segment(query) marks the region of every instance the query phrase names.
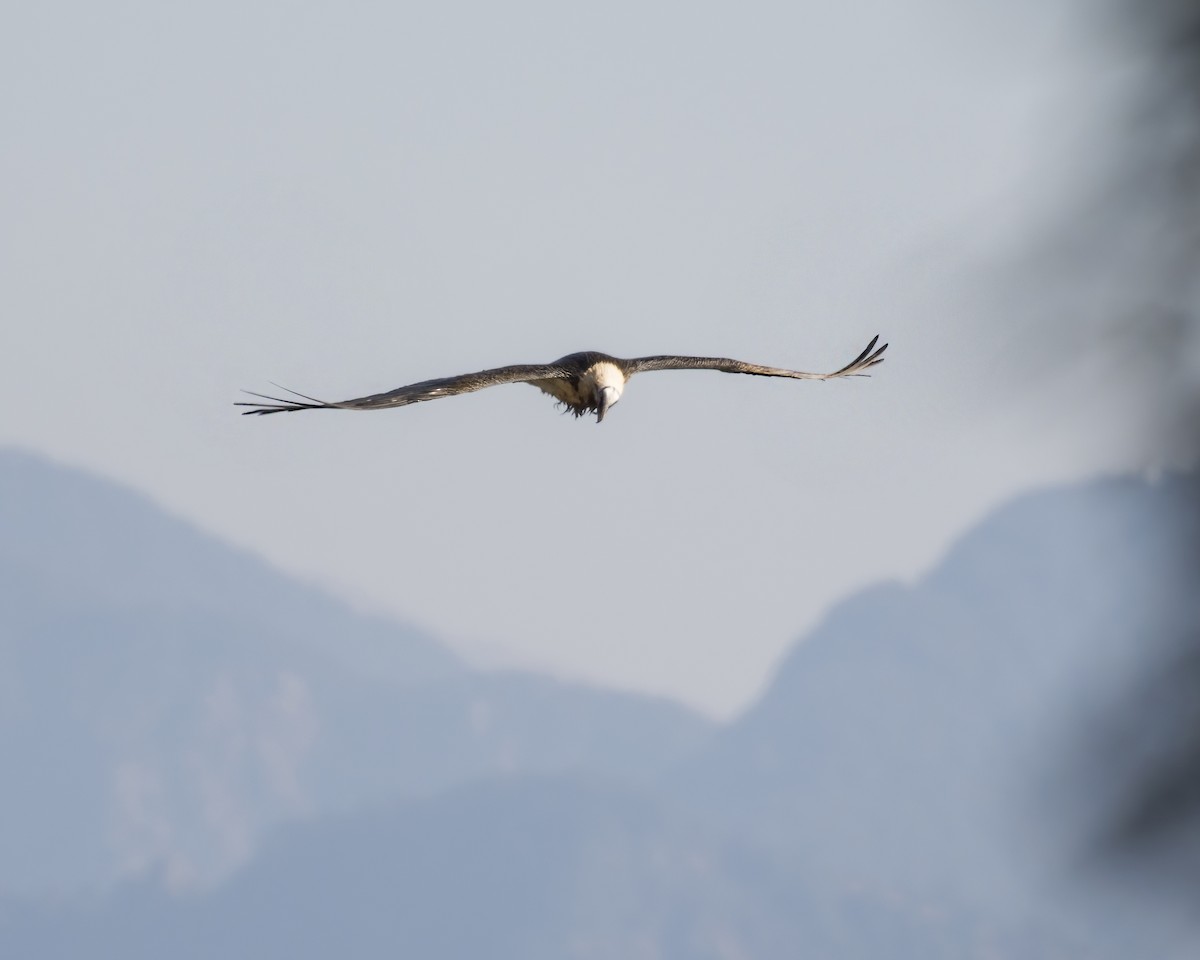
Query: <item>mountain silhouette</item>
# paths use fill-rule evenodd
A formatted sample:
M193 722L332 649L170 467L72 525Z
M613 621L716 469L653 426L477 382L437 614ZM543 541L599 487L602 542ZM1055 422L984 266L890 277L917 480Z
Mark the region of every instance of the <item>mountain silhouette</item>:
M367 616L170 516L134 491L25 453L3 449L0 461L0 768L4 771L6 816L0 824L0 889L30 892L79 888L162 867L182 886L211 882L249 857L264 830L279 822L437 790L488 773L584 770L618 778L647 776L697 748L711 729L707 720L671 703L511 672L479 672L463 666L433 638L405 625Z

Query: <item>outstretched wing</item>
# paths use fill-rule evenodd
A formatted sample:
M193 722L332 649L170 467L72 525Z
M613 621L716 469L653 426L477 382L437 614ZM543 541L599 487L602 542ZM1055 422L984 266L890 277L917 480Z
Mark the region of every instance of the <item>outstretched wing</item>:
M239 402L234 405L251 407L244 415L256 414L261 415L310 409L337 409L370 410L395 407L467 393L502 384L564 378L569 373L558 365L514 365L467 374L415 383L386 392L343 401L326 402L280 387L299 399L293 400L269 396L249 391L243 391L266 402Z
M863 371L883 361L883 354L887 348L887 343L875 349L878 339L877 335L856 359L839 370L828 373L812 373L757 365L732 359L678 356L654 356L627 360L627 375L658 370L711 369L723 372L800 379L825 380L849 376L866 375Z

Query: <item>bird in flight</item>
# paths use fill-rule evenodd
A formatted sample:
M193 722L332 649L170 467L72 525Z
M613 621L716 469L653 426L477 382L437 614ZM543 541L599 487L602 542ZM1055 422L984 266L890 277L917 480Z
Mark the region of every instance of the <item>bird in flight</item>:
M811 380L823 380L863 375L868 368L882 362L887 343L876 349L877 335L851 363L831 373L812 373L758 365L730 359L665 355L622 360L599 352L577 352L546 365L514 365L406 385L390 391L342 401L326 402L280 387L298 399L292 400L243 391L265 402L240 402L235 405L251 407L242 413L260 415L316 409L375 410L401 406L466 393L508 383L529 383L553 397L577 417L595 413L598 424L620 399L627 381L636 374L651 371L701 369L761 376Z

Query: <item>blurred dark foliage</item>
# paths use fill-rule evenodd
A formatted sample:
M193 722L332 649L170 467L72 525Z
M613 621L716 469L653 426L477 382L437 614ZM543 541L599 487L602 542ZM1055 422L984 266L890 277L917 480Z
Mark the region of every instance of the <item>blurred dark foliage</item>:
M1133 765L1131 782L1104 838L1104 853L1118 858L1123 865L1148 867L1165 879L1190 885L1200 880L1200 638L1195 631L1173 646L1163 664L1137 683L1117 722L1117 735L1108 744L1118 748L1123 759L1120 772Z
M1138 287L1134 309L1102 319L1133 338L1147 337L1162 355L1161 369L1174 381L1165 392L1156 431L1161 431L1164 459L1194 463L1200 444L1200 378L1194 358L1200 341L1200 0L1114 0L1107 25L1118 50L1135 72L1137 88L1121 134L1115 181L1097 202L1098 212L1119 232L1127 215L1154 229L1128 248L1131 274ZM1107 742L1108 756L1124 757L1107 771L1118 779L1114 808L1105 820L1100 848L1124 868L1144 868L1193 900L1200 881L1200 543L1194 537L1180 563L1195 587L1191 601L1186 601L1183 619L1147 638L1148 650L1159 645L1158 665L1132 681L1125 702L1117 709ZM1191 482L1191 496L1175 507L1180 513L1200 510L1200 483Z

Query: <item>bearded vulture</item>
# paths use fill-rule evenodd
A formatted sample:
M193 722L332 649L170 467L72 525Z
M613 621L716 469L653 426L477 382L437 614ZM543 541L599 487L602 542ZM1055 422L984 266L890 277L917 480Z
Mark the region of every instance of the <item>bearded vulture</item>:
M263 402L240 402L235 405L252 407L242 413L259 415L314 409L374 410L395 407L467 393L498 385L518 382L531 384L553 397L577 417L595 413L598 424L621 398L625 384L634 374L665 370L708 369L731 373L810 380L823 380L862 375L869 368L883 361L887 343L875 350L877 335L851 363L831 373L811 373L758 365L730 359L668 355L623 359L592 351L571 354L546 365L514 365L411 384L386 392L343 401L325 402L282 388L299 399L291 400L245 391Z

